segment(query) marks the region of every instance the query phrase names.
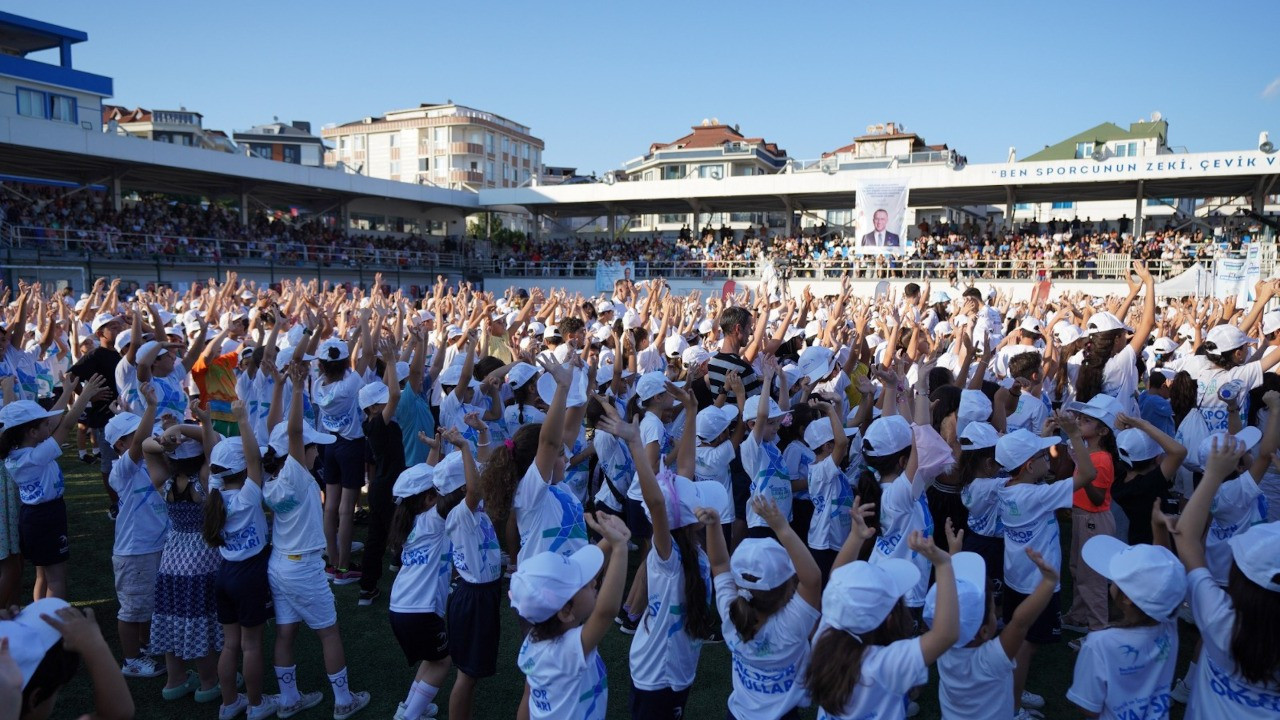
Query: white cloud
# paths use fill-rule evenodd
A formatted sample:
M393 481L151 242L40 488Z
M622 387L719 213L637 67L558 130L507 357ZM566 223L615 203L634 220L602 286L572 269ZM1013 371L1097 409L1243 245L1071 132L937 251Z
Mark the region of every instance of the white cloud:
M1263 98L1271 98L1280 97L1280 77L1277 77L1265 87L1261 94Z

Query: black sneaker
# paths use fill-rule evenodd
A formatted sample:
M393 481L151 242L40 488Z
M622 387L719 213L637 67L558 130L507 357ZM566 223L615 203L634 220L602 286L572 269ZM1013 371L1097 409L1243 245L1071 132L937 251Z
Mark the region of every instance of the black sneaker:
M376 599L382 594L378 588L375 588L370 590L361 590L359 594L358 605L361 606L371 606Z
M614 619L615 624L622 626L627 620L628 618L628 611L624 608L620 608L620 609Z
M354 511L353 518L354 522L363 524L368 522L369 516L369 511L363 507L357 507Z
M639 618L631 618L630 616L626 616L620 623L621 632L627 635L635 635L639 622Z

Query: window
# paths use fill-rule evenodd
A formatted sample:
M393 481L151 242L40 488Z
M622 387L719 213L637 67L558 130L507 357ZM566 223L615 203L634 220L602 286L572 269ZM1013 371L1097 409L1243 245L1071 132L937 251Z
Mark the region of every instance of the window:
M495 172L495 165L493 161L486 161L486 168L485 179L491 181L496 179Z
M252 143L249 147L252 154L257 157L267 159L271 159L272 155L271 146L267 144L256 143Z
M470 161L470 170L473 172L479 172L478 161Z
M18 88L17 93L17 109L19 115L44 119L45 113L46 96L44 92L23 88Z
M76 102L74 97L62 95L50 94L49 99L49 118L56 121L71 123L76 123Z
M418 158L418 172L429 172L429 158Z
M530 160L530 145L527 143L523 143L521 147L522 152L522 156L524 160Z
M700 165L698 168L698 178L711 178L718 179L723 177L723 165Z
M389 147L394 148L398 146L398 134L394 133L390 133L388 137Z
M1078 159L1086 158L1091 156L1094 150L1094 142L1078 142L1076 145L1075 158Z
M347 146L347 137L338 137L337 147L340 152L345 150Z
M1016 211L1027 211L1032 210L1032 203L1018 203L1014 206Z
M685 174L684 165L669 165L662 167L662 180L682 179Z
M486 152L491 154L494 153L495 144L495 139L493 133L486 133L485 142Z
M282 160L287 163L296 164L301 164L301 156L300 147L292 145L282 145Z
M361 151L365 150L365 135L356 135L352 137L353 145L353 149L356 151Z
M682 224L688 222L687 215L683 214L663 214L659 216L659 222L663 224Z
M1120 157L1136 157L1138 154L1138 142L1130 142L1128 143L1117 143L1115 146L1115 156Z
M399 161L391 161L389 164L389 175L399 175L400 171L400 165Z
M510 142L508 138L504 136L502 139L502 152L507 155L510 151Z
M447 139L448 128L439 127L434 129L434 143L438 146L444 145L448 142Z
M1052 209L1058 210L1059 209L1070 209L1074 207L1074 201L1059 201L1052 203Z
M1149 207L1153 206L1176 207L1176 198L1147 198L1145 201L1145 205Z

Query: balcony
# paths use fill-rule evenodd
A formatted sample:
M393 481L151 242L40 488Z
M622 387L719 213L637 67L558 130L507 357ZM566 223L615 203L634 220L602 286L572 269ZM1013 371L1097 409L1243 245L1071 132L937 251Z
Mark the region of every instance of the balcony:
M455 142L450 144L450 154L455 155L461 155L465 154L474 155L484 155L484 146L478 143L460 142Z
M482 172L462 169L450 169L450 182L457 182L475 185L484 183L484 176Z

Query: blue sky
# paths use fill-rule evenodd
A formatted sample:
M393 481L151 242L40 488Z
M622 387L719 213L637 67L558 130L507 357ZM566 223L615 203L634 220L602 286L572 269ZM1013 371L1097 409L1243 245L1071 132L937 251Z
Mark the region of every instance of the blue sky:
M182 106L204 113L206 126L229 131L272 120L310 120L314 127L446 99L495 112L527 125L547 144L543 162L603 172L645 152L650 142L675 140L703 118L714 117L778 144L796 158L813 159L863 133L867 124L899 122L931 143L947 143L975 162L1002 162L1013 145L1021 157L1106 120L1125 125L1159 110L1170 123L1170 144L1200 151L1254 148L1261 129L1280 137L1280 57L1259 27L1276 23L1278 6L1268 0L1200 2L751 2L379 2L89 2L82 0L7 0L5 10L86 31L90 40L74 49L76 68L115 78L115 104L170 109Z

